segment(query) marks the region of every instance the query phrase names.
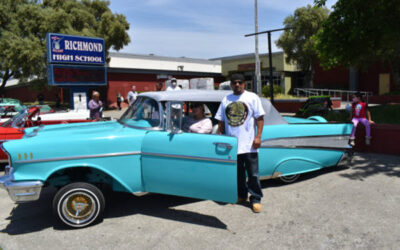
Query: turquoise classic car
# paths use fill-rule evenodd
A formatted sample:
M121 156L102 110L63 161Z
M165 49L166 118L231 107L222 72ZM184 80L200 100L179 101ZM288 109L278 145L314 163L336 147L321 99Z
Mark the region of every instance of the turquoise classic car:
M140 195L147 192L175 195L233 203L237 202L237 138L216 134L216 124L211 134L196 134L182 131L182 125L190 112L189 103L200 102L207 106L206 110L213 123L217 122L213 118L223 97L231 91L182 90L166 92L149 92L140 94L132 107L128 109L118 121L91 123L55 125L26 129L24 139L3 143L3 150L8 154L9 162L4 175L0 180L0 186L8 191L10 198L16 202L23 202L37 200L43 187L50 186L59 188L53 200L54 212L61 223L76 228L88 226L102 219L106 200L102 190L109 189ZM308 119L282 117L267 99L262 98L263 106L266 112L264 119L265 123L259 157L260 174L262 179L279 177L286 182L294 181L300 174L335 165L345 157L352 125L348 124L327 123L322 117L312 117Z

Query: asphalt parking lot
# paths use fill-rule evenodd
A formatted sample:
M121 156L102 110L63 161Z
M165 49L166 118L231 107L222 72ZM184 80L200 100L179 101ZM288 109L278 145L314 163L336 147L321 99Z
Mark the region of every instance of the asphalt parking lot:
M263 211L259 214L252 213L250 209L244 205L224 204L208 201L154 194L138 197L122 193L113 193L109 199L104 222L91 227L77 230L67 229L56 224L52 217L51 199L55 190L45 189L39 201L19 205L13 204L4 190L0 190L0 246L4 249L164 249L289 249L398 249L400 244L400 156L368 154L359 154L354 157L352 168L340 167L328 168L305 175L296 183L285 185L273 180L262 181L264 197L262 201Z

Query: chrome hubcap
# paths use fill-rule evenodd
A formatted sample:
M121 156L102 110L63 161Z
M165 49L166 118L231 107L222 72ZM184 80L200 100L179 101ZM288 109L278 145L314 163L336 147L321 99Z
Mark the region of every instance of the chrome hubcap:
M76 192L68 195L64 200L62 204L62 213L65 218L70 222L74 224L82 224L92 219L97 209L97 205L93 197L83 192Z

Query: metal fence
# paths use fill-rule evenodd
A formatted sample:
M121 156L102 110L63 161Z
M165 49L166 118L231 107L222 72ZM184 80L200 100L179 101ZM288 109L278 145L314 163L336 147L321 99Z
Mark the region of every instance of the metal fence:
M365 101L368 103L368 98L374 94L372 92L364 91L355 91L345 90L325 89L305 88L295 88L294 91L295 92L297 97L306 96L306 97L313 96L324 95L328 95L332 97L340 97L348 102L352 100L351 99L352 95L358 92L364 95L366 99Z

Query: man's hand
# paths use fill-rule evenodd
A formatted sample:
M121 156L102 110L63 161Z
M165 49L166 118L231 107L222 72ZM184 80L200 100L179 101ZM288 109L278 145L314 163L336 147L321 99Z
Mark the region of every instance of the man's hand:
M253 141L252 147L255 149L258 149L261 145L261 139L256 137Z

